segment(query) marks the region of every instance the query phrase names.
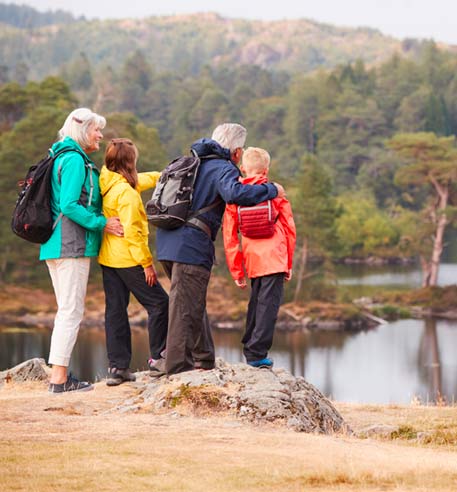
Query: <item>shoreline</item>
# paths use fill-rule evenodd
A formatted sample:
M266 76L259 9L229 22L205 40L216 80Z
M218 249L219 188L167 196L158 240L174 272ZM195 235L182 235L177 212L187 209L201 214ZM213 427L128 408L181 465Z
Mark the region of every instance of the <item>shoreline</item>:
M302 320L293 319L289 320L279 320L276 324L276 328L279 332L310 331L366 331L374 328L383 323L374 321L370 319L342 320L335 319L313 320L306 318ZM0 314L0 326L13 327L28 329L41 329L52 330L54 322L54 313L28 313L19 315L4 314ZM211 327L215 329L240 332L245 329L245 319L227 320L225 317L215 318L209 315ZM81 324L81 329L98 329L102 330L104 326L103 316L85 316ZM146 329L146 324L147 320L146 315L137 315L130 318L130 324L133 329Z
M457 285L442 288L438 287L391 293L381 292L376 298L364 297L349 303L311 301L307 303L288 303L281 305L276 326L278 331L365 331L398 319L426 319L431 318L453 320L457 320ZM56 310L55 300L53 292L32 288L25 288L6 284L0 295L0 325L11 327L52 329ZM233 290L225 278L213 277L208 292L207 310L211 325L215 328L224 330L243 331L245 324L245 316L247 309L247 300L234 297ZM86 309L81 328L95 328L104 326L104 294L100 288L90 285L86 301ZM142 327L146 325L147 313L132 296L129 308L129 315L132 328ZM163 282L165 288L169 287Z

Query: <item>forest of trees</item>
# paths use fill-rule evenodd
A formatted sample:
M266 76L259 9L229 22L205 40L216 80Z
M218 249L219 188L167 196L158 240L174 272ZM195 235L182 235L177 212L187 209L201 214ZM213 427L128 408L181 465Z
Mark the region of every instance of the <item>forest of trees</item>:
M422 265L425 285L434 284L446 233L455 219L457 171L457 154L454 137L457 130L457 55L428 42L423 44L416 59L394 55L382 63L368 67L360 60L309 73L269 70L254 65L204 66L194 72L158 70L144 51L134 50L119 67L93 64L82 50L71 62L60 64L57 74L38 81L28 81L26 66L16 74L6 69L0 89L0 185L4 203L0 215L2 229L7 232L17 189L16 184L29 166L46 152L68 112L76 106L88 106L107 117L106 137L123 135L133 138L140 148L140 168L161 170L172 157L187 152L195 138L210 135L214 125L226 121L241 122L248 130L248 144L266 148L272 156L271 176L285 185L293 205L298 231L296 262L295 298L301 297L301 279L322 278L328 264L348 257L417 258ZM0 240L0 280L32 279L36 271L36 249L4 231ZM320 275L316 275L314 263L320 261ZM103 152L94 158L100 165Z

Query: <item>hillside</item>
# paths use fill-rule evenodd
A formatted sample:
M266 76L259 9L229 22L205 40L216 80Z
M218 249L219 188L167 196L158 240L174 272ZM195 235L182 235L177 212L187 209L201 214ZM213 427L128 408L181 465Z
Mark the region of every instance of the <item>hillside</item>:
M365 28L353 29L337 27L304 19L266 22L224 18L212 13L190 15L102 21L80 19L69 24L59 23L60 17L51 25L29 29L16 22L11 22L15 29L2 29L0 36L0 58L3 64L12 70L18 63L25 63L30 69L30 78L39 79L51 73L57 73L62 64L70 64L83 52L92 64L118 68L133 51L141 50L156 70L197 74L204 65L219 66L256 65L273 71L310 72L319 67L331 68L358 59L364 60L368 64L376 64L388 59L395 52L414 57L420 51L421 43L413 40L401 41L384 35L377 30ZM8 18L0 18L0 22L8 22Z
M75 17L70 13L61 10L53 11L40 12L33 8L25 5L5 4L0 2L0 24L3 23L12 26L26 29L40 27L55 24L68 24L76 21Z

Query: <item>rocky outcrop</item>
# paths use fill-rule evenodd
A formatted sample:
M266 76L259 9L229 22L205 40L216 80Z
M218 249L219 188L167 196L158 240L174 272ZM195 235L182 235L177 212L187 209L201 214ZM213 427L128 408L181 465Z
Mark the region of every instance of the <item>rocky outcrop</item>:
M113 411L137 411L147 409L156 412L170 410L190 412L194 414L211 413L228 413L248 422L257 423L273 422L301 432L335 433L349 430L342 417L332 404L320 391L300 377L295 377L283 369L256 369L244 364L229 364L218 358L215 369L207 371L199 370L187 372L176 375L154 379L149 376L140 379L138 385L141 390L137 396L116 407Z
M48 370L44 360L40 358L35 358L24 362L10 369L0 372L0 387L6 382L14 381L18 382L23 381L44 381L48 379Z
M213 370L196 370L170 376L154 378L147 372L137 373L137 382L124 384L122 389L130 388L129 396L104 402L103 413L113 414L134 412L169 413L175 415L189 415L198 417L216 415L223 417L235 418L255 424L271 423L298 431L330 434L338 432L351 432L343 418L328 399L316 388L301 377L295 377L283 369L257 369L244 364L229 364L219 358ZM44 381L48 379L48 369L43 359L33 359L0 373L0 389L6 383L28 381Z

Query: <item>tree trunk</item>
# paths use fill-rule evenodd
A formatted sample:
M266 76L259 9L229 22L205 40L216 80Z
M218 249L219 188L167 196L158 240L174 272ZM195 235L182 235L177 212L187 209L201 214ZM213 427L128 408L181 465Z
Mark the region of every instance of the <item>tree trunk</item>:
M449 191L448 186L442 185L432 178L431 180L439 198L435 210L433 211L434 221L436 226L433 243L433 248L431 258L429 263L430 269L430 273L427 286L436 286L437 284L441 256L443 249L443 240L445 231L448 221L445 212L448 202Z
M293 301L297 303L302 286L303 280L305 276L307 260L308 256L308 240L305 236L301 250L299 268Z
M422 272L422 287L426 287L430 285L431 265L423 255L420 255L420 261Z
M437 226L434 239L433 250L431 260L431 266L430 279L429 286L435 286L437 285L440 262L441 255L443 250L443 242L444 234L446 227L447 223L447 219L444 210L442 210L438 220Z

